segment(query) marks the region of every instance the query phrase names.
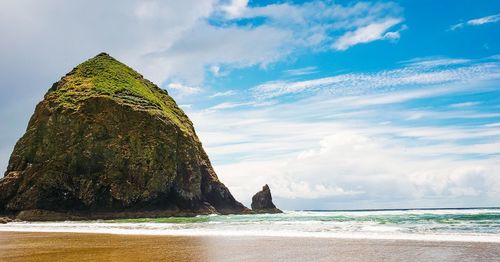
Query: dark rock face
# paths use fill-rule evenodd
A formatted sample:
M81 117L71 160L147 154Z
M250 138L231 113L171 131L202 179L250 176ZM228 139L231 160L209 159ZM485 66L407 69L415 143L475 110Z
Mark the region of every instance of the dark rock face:
M272 198L270 189L268 185L267 184L263 186L262 190L256 193L252 198L252 202L251 207L254 212L259 213L282 213L282 211L275 206L272 201Z
M0 212L28 220L46 220L181 215L217 213L240 213L250 211L236 200L225 186L218 179L189 119L168 94L125 65L106 54L101 54L76 67L53 86L37 106L24 135L17 143L11 156L5 177L0 180Z

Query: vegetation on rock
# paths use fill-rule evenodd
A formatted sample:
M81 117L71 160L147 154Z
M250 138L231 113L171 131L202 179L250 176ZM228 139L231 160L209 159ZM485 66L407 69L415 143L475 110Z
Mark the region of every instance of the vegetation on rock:
M58 82L54 84L47 94L46 99L55 101L60 106L73 109L78 109L84 101L91 97L109 97L119 103L125 103L142 109L147 112L157 115L164 115L186 132L192 134L193 130L191 122L165 90L161 89L138 73L131 68L113 58L104 52L88 60L76 67Z

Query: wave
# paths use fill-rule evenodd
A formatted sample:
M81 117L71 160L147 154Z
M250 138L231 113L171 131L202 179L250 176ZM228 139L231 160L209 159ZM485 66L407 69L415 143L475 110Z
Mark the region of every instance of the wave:
M59 222L23 222L0 225L0 231L72 232L85 233L141 234L154 235L241 236L306 237L391 239L404 239L415 240L500 242L500 209L486 209L460 210L406 210L370 211L291 211L280 214L234 215L159 218L149 219L124 219L120 220L73 222L75 221Z

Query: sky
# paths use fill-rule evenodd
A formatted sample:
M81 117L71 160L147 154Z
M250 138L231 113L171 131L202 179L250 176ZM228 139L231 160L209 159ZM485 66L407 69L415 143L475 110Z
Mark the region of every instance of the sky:
M249 1L245 0L113 1L0 0L0 168L5 169L16 141L22 136L35 107L52 84L78 64L101 52L106 52L130 66L170 93L191 119L220 179L226 184L238 200L248 205L252 195L266 183L270 185L276 205L284 209L349 209L498 206L500 197L500 2L488 0L398 1Z

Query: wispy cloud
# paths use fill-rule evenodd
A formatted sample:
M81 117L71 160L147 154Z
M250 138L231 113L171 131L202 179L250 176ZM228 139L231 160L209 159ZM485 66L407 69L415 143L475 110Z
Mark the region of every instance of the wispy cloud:
M236 94L237 92L234 90L230 90L222 92L217 92L209 96L210 98L223 97L232 96Z
M490 23L494 23L500 21L500 14L494 14L496 15L487 16L479 18L468 20L467 22L455 24L450 27L450 30L456 30L464 27L465 26L477 26L486 24Z
M493 15L480 18L474 19L468 21L467 24L472 25L481 25L489 23L493 23L499 21L500 21L500 14L495 14L497 15Z
M472 62L470 59L455 58L437 57L421 57L403 61L400 62L409 66L427 67L431 67L446 66L464 64Z
M221 9L231 18L235 18L240 16L246 11L249 0L233 0L228 3L228 4L221 6Z
M207 70L214 76L226 75L234 69L255 66L266 68L271 64L276 63L293 56L303 50L345 50L355 45L380 40L394 40L400 38L400 31L404 29L402 9L396 2L363 2L342 5L331 1L315 1L303 3L282 3L253 6L246 0L234 0L220 3L208 1L207 6L196 8L197 16L173 33L168 30L157 32L146 42L149 44L137 51L125 53L141 53L141 57L132 57L133 65L142 69L149 78L156 82L178 80L191 85L199 85L203 82ZM141 21L160 23L169 17L169 7L162 4L145 2L138 5L136 15ZM189 3L181 6L188 8ZM388 30L397 26L395 30ZM162 39L166 35L169 39Z
M16 29L2 26L4 43L8 47L23 46L23 52L8 48L3 48L9 51L2 56L5 66L12 66L17 61L12 57L27 56L32 57L38 65L57 60L51 67L33 66L52 77L70 65L105 49L117 58L140 71L147 78L160 85L167 85L171 82L178 82L191 86L202 86L208 71L214 76L223 76L232 70L256 66L262 68L294 56L302 51L328 50L333 42L346 31L354 31L380 21L391 19L403 19L403 11L399 4L391 2L361 2L353 4L339 4L328 0L308 1L304 3L284 2L272 4L264 3L254 7L245 0L220 1L214 0L197 1L193 0L175 1L133 1L122 4L119 9L111 4L102 5L99 1L59 4L52 2L41 3L31 0L20 3L13 1L2 5L1 24L16 25ZM25 17L37 21L43 21L40 26L32 27L26 25ZM91 10L98 5L107 12L106 19ZM52 46L60 52L39 52L42 47ZM50 12L55 8L61 11L61 15L55 16ZM26 32L26 37L20 38L16 32ZM43 45L39 44L41 31L44 36ZM67 41L79 44L82 48L76 48ZM35 3L40 8L25 8ZM26 11L22 16L16 15L20 10ZM91 32L96 37L84 37ZM395 38L388 33L386 39ZM87 19L89 23L76 22ZM66 32L64 38L59 32ZM110 33L109 28L115 29Z
M262 109L254 108L243 111L209 111L190 113L198 128L200 136L213 160L218 174L240 199L250 199L254 190L264 183L270 183L276 197L289 199L300 198L329 198L342 197L350 203L365 199L376 200L382 208L387 191L408 204L419 199L441 199L441 205L452 204L459 198L490 194L494 198L499 196L495 175L500 169L498 162L500 130L493 124L484 127L436 126L431 124L405 126L401 119L412 114L411 110L391 109L387 107L363 112L363 106L351 107L331 101L331 97L320 96L313 100L296 101L292 104L281 104ZM447 118L446 114L421 111L425 117ZM460 117L473 116L477 113L455 112ZM362 95L357 98L370 100L371 95ZM391 120L382 125L374 123L385 119ZM484 156L479 159L467 157L472 154ZM318 202L316 208L326 208L323 202ZM470 143L471 138L482 142ZM472 178L479 179L474 183L469 183ZM242 185L241 180L249 182ZM444 94L434 93L439 96Z
M500 122L496 123L493 123L484 125L484 126L489 127L500 127Z
M475 205L494 202L500 195L498 180L500 148L499 113L481 110L484 104L459 98L476 93L493 97L499 93L490 80L500 78L499 64L488 59L469 60L439 57L414 59L401 63L401 68L361 74L345 74L305 81L264 83L272 87L257 86L253 91L254 98L244 102L228 102L215 106L221 110L205 110L189 112L219 175L239 199L247 200L262 183L270 183L277 201L285 199L320 199L313 204L314 208L342 208L342 202L362 209L364 201L377 202L379 207L387 207L387 192L391 191L391 199L398 198L399 205L412 205L416 203L427 203L444 206L451 206L466 200ZM278 103L271 106L257 107L253 105L271 97ZM280 95L304 95L293 99L280 99ZM329 91L336 88L345 89L339 93ZM339 202L324 199L344 199ZM412 88L398 88L408 84ZM301 208L291 205L285 208ZM240 181L248 181L243 186Z
M199 93L200 91L201 93L201 88L197 87L190 86L179 83L172 83L168 84L168 86L169 89L174 91L177 95L181 97L183 96L187 96Z
M415 66L415 62L399 69L389 70L369 74L367 73L360 73L344 74L328 77L309 80L292 82L283 80L264 83L253 88L252 92L254 96L260 99L264 99L288 95L311 92L325 91L339 95L354 95L363 92L376 92L377 90L424 84L438 84L454 82L465 82L475 80L495 79L500 77L500 64L495 62L481 62L461 65L462 60L445 60L442 59L433 61L429 60L416 62L422 66ZM453 64L455 67L444 66Z
M316 66L308 66L310 67L306 67L295 69L291 69L283 71L283 74L287 76L300 76L313 74L317 72L319 72L318 71Z
M252 105L255 103L251 102L224 102L208 108L208 110L216 110L229 109L244 106L248 105Z
M367 43L378 40L389 39L393 40L395 39L399 39L400 35L399 31L393 31L389 32L388 30L394 26L402 22L402 19L389 19L382 22L378 22L372 23L363 27L358 28L354 31L348 32L343 35L335 41L332 45L333 48L342 51L347 49L353 46L358 44Z
M266 5L254 7L248 6L248 0L234 0L220 9L231 19L246 19L258 17L267 17L267 25L292 32L294 36L289 44L299 47L332 48L338 50L345 50L355 45L380 40L394 40L400 38L400 31L406 29L404 25L400 26L398 30L392 31L387 31L403 21L401 8L394 2L380 3L359 2L351 5L342 5L327 1L314 1L301 4L293 4L287 3Z
M475 106L480 104L480 102L464 102L462 103L455 103L450 105L450 107L455 108L461 108Z

